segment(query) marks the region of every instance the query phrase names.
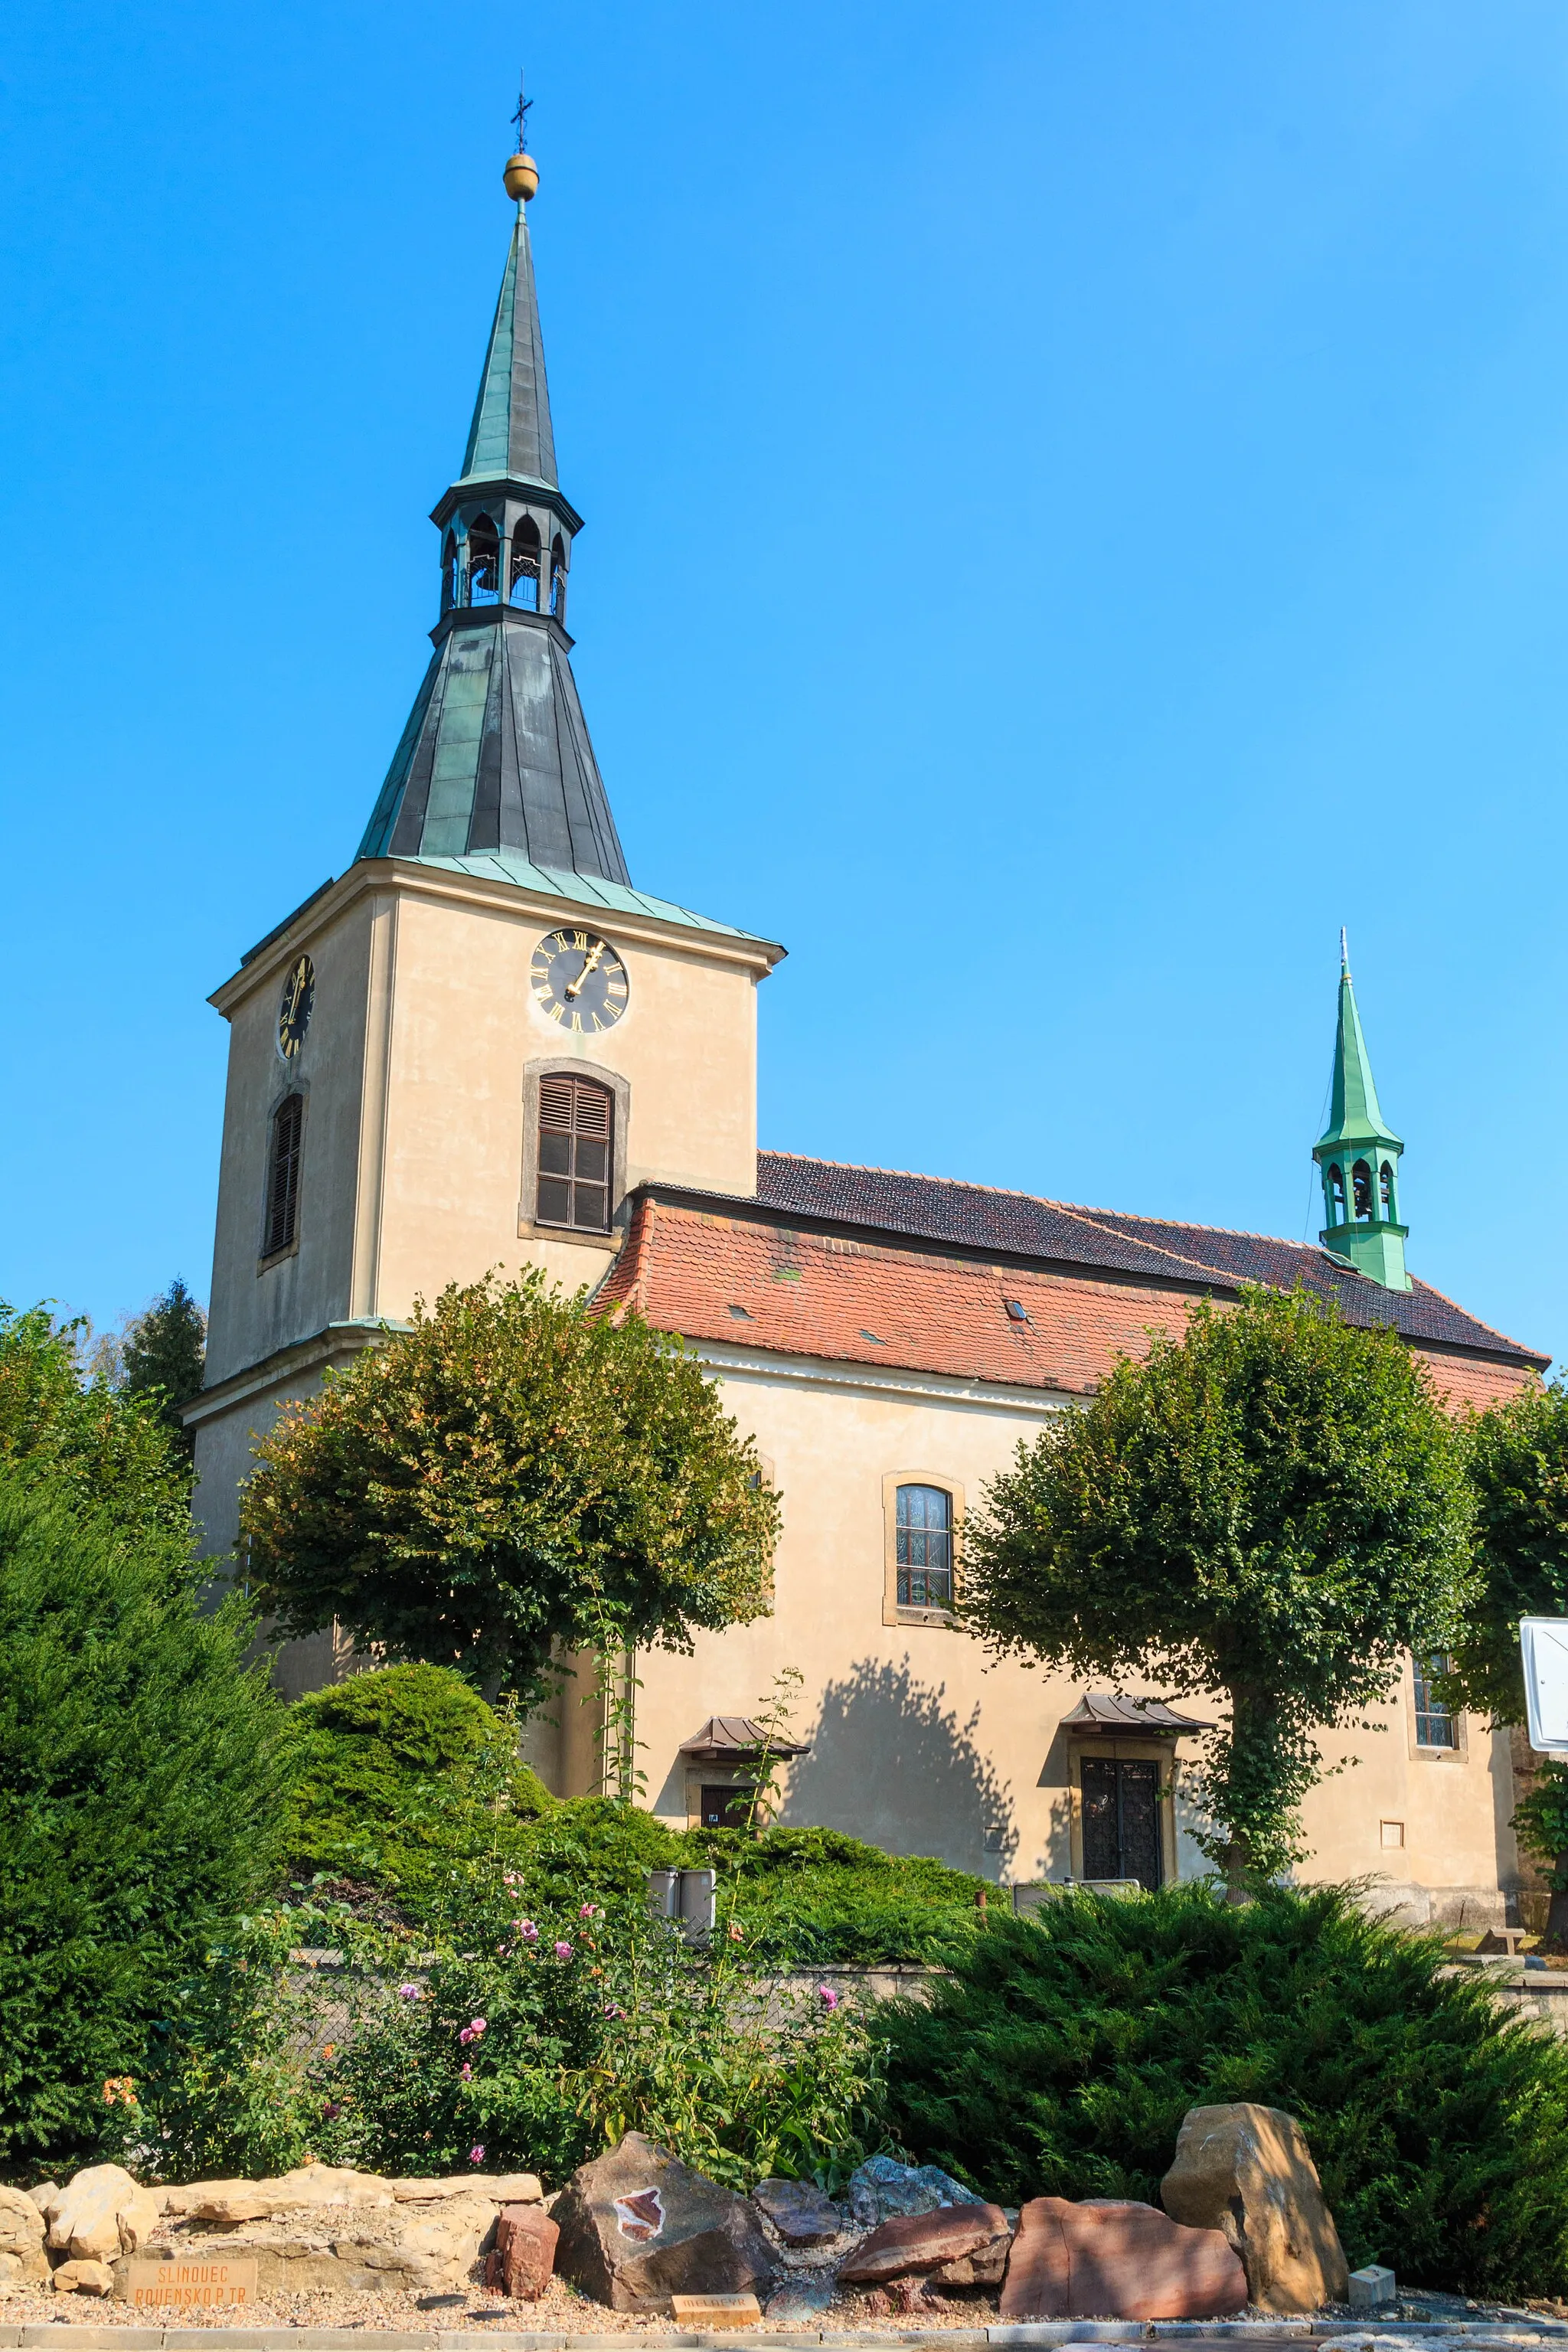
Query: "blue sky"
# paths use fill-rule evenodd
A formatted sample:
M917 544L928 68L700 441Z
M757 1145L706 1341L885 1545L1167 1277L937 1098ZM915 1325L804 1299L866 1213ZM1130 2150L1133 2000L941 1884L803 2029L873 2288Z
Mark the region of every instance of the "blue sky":
M430 506L458 467L509 225L498 175L524 48L544 188L531 212L563 488L589 520L573 572L577 676L636 881L791 948L762 997L762 1139L766 1144L1297 1237L1319 1224L1309 1153L1324 1106L1342 922L1385 1111L1402 1133L1413 1266L1480 1315L1548 1349L1568 1349L1563 882L1568 615L1568 19L1548 5L1130 0L830 0L782 6L480 0L460 6L14 0L0 94L5 911L8 1116L0 1124L0 1297L53 1298L110 1322L180 1272L206 1294L226 1035L205 999L246 948L352 855L420 677L437 582Z

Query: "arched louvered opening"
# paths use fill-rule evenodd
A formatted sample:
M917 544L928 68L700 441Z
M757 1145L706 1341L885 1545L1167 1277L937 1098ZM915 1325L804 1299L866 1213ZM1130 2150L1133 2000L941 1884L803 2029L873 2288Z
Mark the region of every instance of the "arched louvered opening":
M1372 1170L1364 1159L1354 1163L1352 1171L1354 1218L1358 1221L1371 1221L1374 1214Z
M614 1136L614 1097L607 1087L569 1075L544 1076L540 1082L539 1158L537 1215L539 1223L603 1233L610 1228Z
M274 1112L272 1120L264 1223L263 1256L270 1257L294 1245L297 1229L304 1102L302 1095L295 1093L286 1097Z
M480 516L471 527L468 535L468 602L471 605L497 604L500 600L500 542L496 527L488 516Z
M553 540L551 551L550 613L564 625L566 600L565 549L563 541L559 533Z
M540 607L540 581L542 549L541 533L531 518L524 517L518 525L513 537L510 567L509 601L515 605L536 612Z
M1330 1225L1336 1225L1346 1221L1346 1198L1343 1174L1340 1166L1334 1162L1327 1170L1327 1186Z
M1386 1222L1397 1222L1397 1215L1395 1203L1394 1171L1391 1161L1384 1160L1379 1171L1379 1188L1380 1215Z
M441 610L446 613L456 605L458 596L458 554L456 538L449 533L445 543L442 561Z

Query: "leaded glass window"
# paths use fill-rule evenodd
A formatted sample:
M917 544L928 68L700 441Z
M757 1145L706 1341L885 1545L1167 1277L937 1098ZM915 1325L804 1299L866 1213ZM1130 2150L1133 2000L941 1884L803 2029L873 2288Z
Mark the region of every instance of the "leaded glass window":
M909 1485L897 1489L896 1534L897 1599L900 1607L948 1609L952 1607L953 1559L952 1499L948 1491L933 1486Z

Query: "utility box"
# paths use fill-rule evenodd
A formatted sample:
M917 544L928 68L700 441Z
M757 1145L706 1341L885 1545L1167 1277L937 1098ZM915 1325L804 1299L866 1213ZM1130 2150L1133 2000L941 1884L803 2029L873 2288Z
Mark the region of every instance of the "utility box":
M716 1873L712 1868L651 1870L647 1874L647 1900L654 1916L679 1923L685 1936L694 1940L712 1935L716 1921Z

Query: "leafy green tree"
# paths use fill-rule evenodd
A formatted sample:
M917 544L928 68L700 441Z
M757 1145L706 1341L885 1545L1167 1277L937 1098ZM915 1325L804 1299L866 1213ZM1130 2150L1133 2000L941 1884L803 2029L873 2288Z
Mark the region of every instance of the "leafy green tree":
M1426 2284L1474 2295L1557 2294L1568 2255L1568 2050L1503 2014L1482 1984L1446 1974L1443 1946L1366 1920L1344 1889L1262 1889L1255 1904L1236 1907L1191 1885L1128 1899L1071 1893L1026 1921L1001 1916L952 1954L926 2004L885 2004L878 2021L889 2042L889 2125L920 2160L941 2164L1004 2205L1042 2193L1158 2201L1184 2114L1193 2105L1246 2099L1280 2107L1300 2117L1352 2266L1384 2262Z
M0 1471L44 1483L53 1491L106 1517L125 1533L190 1538L188 1463L162 1421L155 1401L119 1391L105 1379L85 1377L80 1359L85 1320L57 1321L44 1305L20 1312L0 1301Z
M1477 1504L1478 1588L1453 1650L1443 1695L1506 1724L1521 1724L1527 1718L1518 1631L1522 1617L1568 1617L1568 1387L1558 1381L1524 1391L1477 1416L1469 1426L1468 1467ZM1544 1761L1513 1822L1521 1843L1551 1868L1552 1889L1546 1936L1557 1948L1568 1948L1568 1767L1554 1759Z
M185 1531L124 1528L84 1507L74 1458L57 1485L37 1475L34 1454L29 1475L0 1471L0 2172L89 2160L110 2123L103 2085L142 2074L155 2021L223 1923L268 1882L281 1771L277 1736L281 1709L269 1692L267 1668L245 1664L253 1622L237 1599L209 1613L199 1603Z
M334 1622L389 1657L456 1665L490 1697L509 1690L529 1704L549 1687L552 1650L689 1649L694 1633L766 1614L779 1505L695 1358L632 1315L615 1319L529 1272L518 1282L450 1286L430 1308L416 1305L412 1330L366 1349L314 1399L288 1409L262 1444L241 1507L254 1593L285 1635L304 1634Z
M1317 1730L1350 1721L1394 1686L1404 1649L1447 1649L1468 1589L1470 1507L1460 1443L1420 1366L1392 1330L1353 1328L1313 1297L1250 1289L1229 1312L1200 1305L1179 1340L1156 1331L1145 1360L1121 1361L1083 1411L1059 1414L991 1486L969 1530L962 1604L964 1621L996 1650L1026 1653L1082 1677L1146 1677L1175 1696L1224 1690L1230 1714L1188 1784L1211 1816L1205 1848L1223 1867L1235 1900L1300 1857L1299 1803L1321 1772Z
M120 1347L121 1385L126 1396L148 1399L178 1448L189 1456L195 1444L181 1417L181 1409L199 1394L204 1381L205 1318L183 1280L177 1276L165 1292L129 1325Z

